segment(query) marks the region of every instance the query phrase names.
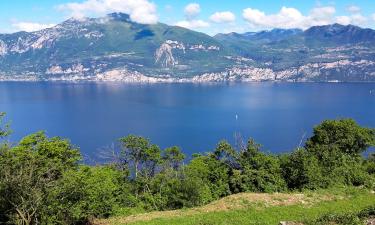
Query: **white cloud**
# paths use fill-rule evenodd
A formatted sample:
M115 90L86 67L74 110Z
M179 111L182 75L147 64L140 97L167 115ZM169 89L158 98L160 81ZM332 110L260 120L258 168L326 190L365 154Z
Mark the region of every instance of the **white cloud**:
M297 28L306 29L312 26L325 25L335 23L339 23L345 25L349 24L360 25L366 25L369 19L362 15L358 10L361 10L355 6L350 7L351 12L357 12L347 16L335 16L336 12L335 8L331 6L323 6L321 7L316 7L311 10L308 15L304 15L298 10L294 8L282 7L278 13L274 14L267 14L257 9L248 8L243 10L243 17L252 27L257 28Z
M201 10L200 5L196 3L191 3L187 5L184 10L185 16L188 18L193 18L199 15L199 14Z
M336 9L334 7L330 6L326 6L324 7L316 7L311 10L309 15L306 18L304 22L307 26L313 26L330 24L334 22L334 14L336 13Z
M218 23L225 23L234 22L236 18L234 14L233 13L228 11L223 11L225 12L217 12L210 16L210 20L213 22Z
M336 17L336 21L335 22L343 25L347 25L351 24L361 26L366 25L368 21L368 18L359 13L357 14L355 14L347 16L340 16Z
M158 19L156 8L155 4L147 0L86 0L80 3L78 2L73 2L64 4L57 6L57 9L63 11L67 11L70 16L79 18L94 14L95 15L102 15L113 12L121 12L129 14L131 19L136 22L146 24L152 24L157 23Z
M31 32L40 30L52 27L56 25L57 24L45 24L29 22L15 22L17 23L13 23L12 26L13 27L15 31L22 31Z
M351 24L361 26L366 25L368 22L368 18L362 15L361 12L361 8L355 5L351 5L346 8L346 11L350 13L350 15L341 16L337 16L335 20L335 22L340 24L345 25Z
M365 25L368 21L368 19L366 17L359 13L355 14L354 14L350 16L351 18L351 24L358 25Z
M352 21L350 17L348 16L340 16L336 17L336 22L343 25L349 25Z
M373 14L372 15L372 20L374 20L375 22L375 13Z
M353 14L358 13L361 11L361 8L355 5L351 5L347 7L346 10L351 13L355 13Z
M183 28L193 29L206 28L210 26L211 25L207 22L203 20L197 19L198 16L201 10L200 5L197 3L190 3L184 8L185 20L179 21L175 23L176 26L185 27Z
M183 28L193 29L206 28L210 26L210 24L209 23L202 20L183 20L185 21L180 21L175 24L176 26L185 27Z
M252 27L259 28L306 28L305 22L307 18L301 14L298 10L294 8L282 7L280 11L276 14L266 15L264 12L257 9L247 8L243 10L243 17Z

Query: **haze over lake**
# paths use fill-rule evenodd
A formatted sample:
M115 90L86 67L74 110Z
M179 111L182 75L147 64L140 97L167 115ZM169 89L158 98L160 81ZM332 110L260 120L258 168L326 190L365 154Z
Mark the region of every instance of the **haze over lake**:
M222 83L208 84L130 84L108 83L8 82L2 82L0 86L0 111L6 112L13 131L12 140L15 141L28 134L40 130L46 130L49 136L60 136L68 138L81 149L84 154L95 155L99 148L110 145L120 137L132 134L148 137L154 143L164 147L176 145L181 147L185 153L204 152L212 150L220 139L234 140L233 136L234 132L240 132L244 138L252 137L264 146L264 150L275 152L289 151L298 146L302 137L309 137L313 126L325 119L353 118L361 125L375 128L375 83L246 83L226 84Z

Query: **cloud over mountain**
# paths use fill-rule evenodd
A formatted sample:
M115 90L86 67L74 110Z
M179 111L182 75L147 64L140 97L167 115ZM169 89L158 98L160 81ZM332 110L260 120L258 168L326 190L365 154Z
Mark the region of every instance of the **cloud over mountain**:
M280 11L275 14L267 14L264 12L257 9L249 8L243 9L243 17L252 27L259 28L298 28L305 29L311 26L318 25L323 25L328 24L333 22L333 16L335 13L335 8L330 6L322 7L315 8L311 10L309 15L305 16L297 9L283 6Z
M13 23L12 26L15 30L16 31L24 31L29 32L36 31L52 27L56 25L57 24L45 24L30 22L15 22L17 23Z
M209 23L202 20L182 20L184 21L180 21L175 24L176 26L185 27L183 28L193 29L209 27L210 25Z
M347 7L346 10L351 13L359 13L361 10L361 8L355 5L351 5Z
M195 3L191 3L187 5L186 6L184 9L185 20L179 21L174 24L177 26L178 26L190 29L196 29L209 27L210 25L209 23L203 20L197 18L199 15L201 11L201 8L199 4Z
M201 9L199 4L195 3L191 3L187 5L184 10L185 16L188 18L193 18L200 14Z
M58 10L67 12L70 16L75 17L83 17L93 15L103 15L112 12L123 12L129 14L131 19L136 22L144 24L154 24L158 22L158 18L157 14L156 5L148 0L101 0L87 0L82 2L72 2L64 4L58 5L57 8Z
M325 25L333 23L347 24L362 25L366 24L369 20L361 14L361 9L356 6L351 6L347 8L347 11L351 13L350 15L340 16L336 16L336 11L335 7L331 6L322 6L311 9L308 15L303 15L298 9L284 6L280 10L280 11L274 14L268 14L258 9L248 8L244 9L242 15L244 19L251 27L259 29L270 28L297 28L306 29L312 26Z
M223 11L225 12L217 12L210 16L210 20L213 22L218 23L223 23L234 22L236 18L234 14L232 12L228 11Z

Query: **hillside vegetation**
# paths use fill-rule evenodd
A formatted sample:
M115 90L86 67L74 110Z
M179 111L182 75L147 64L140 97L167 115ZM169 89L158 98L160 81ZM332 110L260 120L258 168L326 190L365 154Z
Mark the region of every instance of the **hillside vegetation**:
M375 129L362 127L350 119L328 120L315 127L312 136L306 140L305 146L294 150L287 154L277 155L263 152L260 145L250 138L245 144L239 137L234 147L226 141L221 141L212 152L193 155L189 162L178 146L162 149L145 138L131 135L117 139L120 149L110 149L106 152L107 162L96 165L84 165L78 148L71 144L69 140L58 137L49 137L43 132L38 132L25 137L17 143L9 143L6 138L10 133L10 128L3 121L5 115L3 112L0 116L0 136L3 140L0 145L0 223L29 225L44 224L88 224L98 222L106 224L129 222L146 223L167 224L249 224L251 220L256 224L272 224L281 219L296 220L317 220L313 223L354 224L347 221L360 221L373 215L375 178L375 154L364 154L366 150L375 145ZM318 218L325 213L330 213L327 217ZM100 220L113 217L108 220Z
M199 224L231 224L244 225L250 224L267 225L278 224L282 221L293 221L306 224L316 224L325 217L329 215L356 215L367 210L372 210L371 214L359 219L360 224L364 224L368 219L373 217L375 212L375 195L367 190L346 188L346 189L339 188L335 190L285 194L285 193L268 194L250 193L242 193L229 196L209 204L205 206L188 209L169 211L162 211L138 214L127 216L119 216L108 219L95 221L95 224L100 225L143 224L172 224L184 224L188 225ZM346 224L356 225L352 223L351 218L346 218ZM333 221L327 220L327 223Z

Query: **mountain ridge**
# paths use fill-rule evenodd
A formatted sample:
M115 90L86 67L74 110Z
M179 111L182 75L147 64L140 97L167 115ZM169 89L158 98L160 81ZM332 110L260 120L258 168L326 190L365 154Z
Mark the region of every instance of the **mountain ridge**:
M0 80L79 80L141 82L178 82L233 81L351 81L375 82L375 50L372 44L375 40L375 31L350 25L346 26L337 24L312 27L304 31L297 29L277 29L256 32L220 34L212 36L180 27L159 23L150 25L133 22L126 13L112 13L100 18L69 19L53 27L34 32L19 32L11 34L0 34Z

